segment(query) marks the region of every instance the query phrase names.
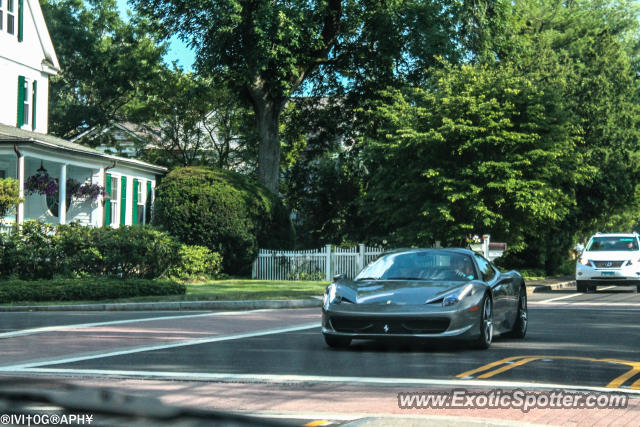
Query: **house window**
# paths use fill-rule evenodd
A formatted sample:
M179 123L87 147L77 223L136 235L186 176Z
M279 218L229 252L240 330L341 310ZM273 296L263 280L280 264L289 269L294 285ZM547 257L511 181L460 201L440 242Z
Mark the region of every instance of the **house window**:
M8 171L4 170L0 170L0 179L5 179L6 177L6 172Z
M22 108L23 108L23 119L24 125L29 125L30 121L30 101L31 97L30 92L30 81L27 79L25 79L24 88L24 100Z
M137 186L137 193L138 191L137 198L137 224L141 224L141 225L146 223L146 197L144 189L143 181L140 181Z
M15 34L15 3L14 5L15 0L6 0L7 2L7 32L10 34Z
M119 224L120 213L119 204L119 188L118 183L119 181L117 177L111 177L111 189L110 196L111 220L111 224L114 225Z

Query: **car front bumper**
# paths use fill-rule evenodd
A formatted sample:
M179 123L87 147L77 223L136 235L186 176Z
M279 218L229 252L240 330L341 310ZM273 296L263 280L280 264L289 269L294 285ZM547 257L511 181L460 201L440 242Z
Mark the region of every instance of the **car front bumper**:
M423 306L388 306L357 304L343 304L331 304L328 309L323 308L322 325L322 334L347 337L358 339L379 339L402 338L427 339L470 339L479 335L480 327L481 309L474 309L475 305L466 304L457 308L432 307L427 305Z
M586 266L578 262L576 266L576 281L587 281L593 285L612 285L616 284L623 285L640 285L640 264L634 264L630 266L624 266L620 268L596 268L591 265Z

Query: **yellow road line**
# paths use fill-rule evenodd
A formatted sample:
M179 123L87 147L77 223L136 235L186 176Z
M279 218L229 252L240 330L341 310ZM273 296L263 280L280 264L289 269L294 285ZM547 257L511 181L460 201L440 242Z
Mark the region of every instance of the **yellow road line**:
M475 369L461 373L456 376L458 378L472 376L473 374L487 370L508 362L522 358L527 356L515 356L506 358L487 364Z
M317 420L306 423L302 426L304 427L308 427L325 426L331 424L331 421L325 420Z
M514 356L497 361L480 367L476 369L464 372L456 376L457 378L470 376L478 372L489 371L476 377L482 379L490 378L498 374L502 373L519 366L522 366L536 360L547 359L577 360L593 362L610 363L630 366L631 369L613 380L605 386L609 388L618 388L628 380L640 372L640 362L614 359L600 359L588 357L574 356ZM635 389L640 389L640 379L632 384L630 388ZM491 371L488 370L501 365L505 365ZM507 362L511 362L520 358L517 362L506 364Z
M633 368L616 378L606 385L607 388L617 388L621 386L625 382L640 372L640 368ZM640 386L640 380L639 380L631 386L633 387L637 382Z
M521 366L535 360L541 359L544 357L528 357L512 364L507 365L497 369L478 376L478 378L482 378L485 379L514 368L518 366Z

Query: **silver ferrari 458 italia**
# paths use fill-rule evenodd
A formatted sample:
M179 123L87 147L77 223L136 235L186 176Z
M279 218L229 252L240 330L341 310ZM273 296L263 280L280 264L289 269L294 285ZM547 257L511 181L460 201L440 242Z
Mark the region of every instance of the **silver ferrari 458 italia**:
M400 338L431 339L456 339L467 340L476 348L488 349L495 334L507 334L516 338L523 338L527 330L527 298L525 284L521 275L517 271L501 272L481 255L467 249L412 249L387 252L364 268L352 281L341 275L336 276L325 292L323 304L322 330L326 343L332 347L348 347L353 339L377 339Z

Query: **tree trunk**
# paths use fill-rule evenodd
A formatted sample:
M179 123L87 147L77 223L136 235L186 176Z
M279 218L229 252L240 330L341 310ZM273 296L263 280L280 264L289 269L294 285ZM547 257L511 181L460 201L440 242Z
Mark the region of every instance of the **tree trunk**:
M258 163L258 181L272 192L277 195L279 191L280 166L281 150L279 132L279 121L282 105L271 101L262 103L258 102L253 103L256 117L259 140Z

